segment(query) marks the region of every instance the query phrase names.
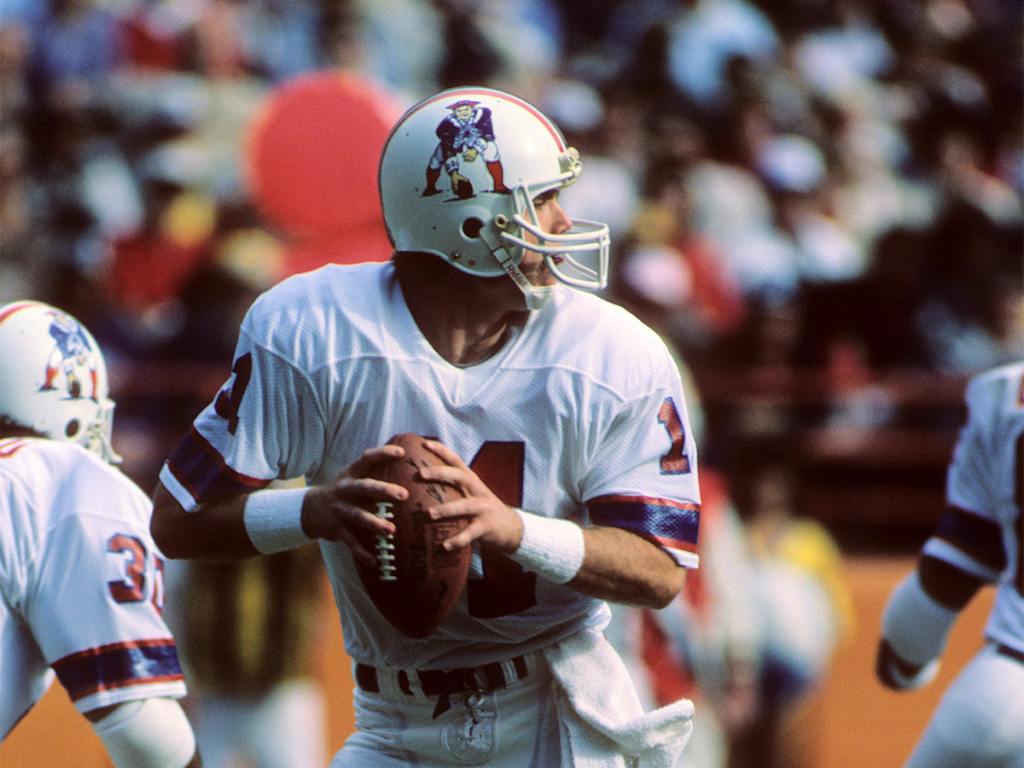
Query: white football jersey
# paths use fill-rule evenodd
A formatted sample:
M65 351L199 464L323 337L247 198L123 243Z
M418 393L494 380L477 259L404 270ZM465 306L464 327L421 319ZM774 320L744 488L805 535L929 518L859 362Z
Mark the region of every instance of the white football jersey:
M421 333L406 306L391 263L328 267L286 280L259 298L243 321L231 378L212 404L203 411L161 472L161 480L186 509L232 494L264 487L271 479L304 476L311 484L332 480L366 450L404 431L435 437L457 452L504 502L538 514L628 529L660 544L682 566L695 567L699 509L696 456L678 372L663 341L626 311L593 295L559 286L550 305L536 312L494 357L472 367L456 367L440 357ZM343 543L320 542L341 617L347 652L355 661L378 666L445 668L492 662L542 648L588 626L601 626L608 620L606 604L540 578L500 555L475 556L469 582L454 612L431 637L415 641L392 631L362 590L349 549Z
M186 694L174 640L160 614L163 600L162 559L149 534L150 499L126 476L76 444L41 439L11 438L0 440L0 700L0 739L6 735L47 689L55 675L81 712L128 701L160 696L179 698Z
M956 514L947 516L934 537L927 542L924 552L944 560L987 581L998 583L996 599L986 631L986 638L1024 652L1024 561L1022 557L1022 518L1024 514L1024 362L998 368L976 376L968 385L966 396L968 419L959 436L948 475L946 499Z

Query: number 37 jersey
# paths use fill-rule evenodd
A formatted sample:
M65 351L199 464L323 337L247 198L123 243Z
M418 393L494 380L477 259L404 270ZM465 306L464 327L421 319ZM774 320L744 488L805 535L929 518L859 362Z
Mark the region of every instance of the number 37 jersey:
M0 738L4 737L47 689L55 674L79 711L83 712L128 701L160 696L181 698L186 691L174 641L161 615L163 600L162 560L149 535L150 501L130 479L78 445L42 439L11 438L0 440Z
M699 509L696 458L678 371L662 340L630 314L600 298L560 286L550 305L532 314L495 356L472 367L458 368L440 357L421 333L405 304L391 263L328 267L289 279L259 298L243 321L230 380L194 424L161 473L163 483L185 508L263 486L275 478L305 477L313 484L332 480L368 448L382 444L399 432L413 432L437 438L457 452L504 502L537 514L629 530L661 546L681 567L695 567ZM363 593L346 545L320 542L341 614L347 652L357 661L375 665L440 668L490 662L538 649L582 629L608 621L604 603L532 575L502 556L485 551L475 553L469 582L453 614L431 637L413 641L392 631Z

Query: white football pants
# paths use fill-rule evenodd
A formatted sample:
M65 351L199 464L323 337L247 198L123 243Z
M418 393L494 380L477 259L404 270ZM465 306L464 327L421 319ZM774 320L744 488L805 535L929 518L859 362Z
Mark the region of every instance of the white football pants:
M401 766L449 766L486 764L498 768L523 768L561 765L558 721L551 692L552 676L545 662L533 663L538 654L530 659L529 675L504 689L487 693L463 693L450 695L450 708L435 719L433 715L437 697L405 694L382 687L381 693L371 693L355 688L356 730L334 757L329 768L397 768Z
M905 768L1024 768L1024 663L1000 654L990 645L986 645L964 669L944 695L929 725L907 763Z

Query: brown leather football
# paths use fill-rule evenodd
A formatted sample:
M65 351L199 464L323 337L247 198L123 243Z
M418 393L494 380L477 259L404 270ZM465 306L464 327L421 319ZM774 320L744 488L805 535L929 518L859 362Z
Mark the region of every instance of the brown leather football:
M362 584L380 612L395 628L411 638L423 638L435 631L455 605L466 583L471 554L469 546L455 551L446 551L441 544L468 525L465 518L431 521L426 510L433 506L462 497L461 489L453 485L424 481L418 474L420 467L444 463L424 446L424 437L411 433L402 433L391 438L387 443L403 446L406 457L377 464L369 476L403 486L409 491L409 498L401 503L379 502L369 509L395 522L395 534L388 536L376 536L363 541L378 560L375 568L357 565Z

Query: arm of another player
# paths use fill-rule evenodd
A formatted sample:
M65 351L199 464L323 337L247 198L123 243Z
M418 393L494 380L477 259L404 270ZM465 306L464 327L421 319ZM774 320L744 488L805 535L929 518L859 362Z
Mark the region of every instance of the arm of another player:
M424 478L456 484L462 487L465 498L430 509L431 518L470 517L469 525L444 545L450 549L467 546L476 540L493 546L528 568L588 595L616 602L656 608L664 607L682 590L686 572L663 550L640 536L619 528L605 527L582 528L571 521L551 519L513 508L503 503L453 450L439 443L430 440L427 445L449 466L424 468L419 471ZM553 568L544 573L534 561L524 561L524 549L544 548L543 556Z
M968 420L958 439L947 480L948 506L930 539L926 542L916 570L907 576L892 593L883 616L883 632L876 661L876 673L882 684L894 689L914 689L925 685L935 677L948 634L958 615L983 585L997 580L1007 564L1001 528L991 510L996 506L988 485L995 463L985 449L991 442L985 434L994 422L991 404L1000 402L985 389L986 380L976 380L967 388Z
M926 556L921 558L917 569L906 576L893 592L883 613L883 633L876 656L876 675L882 684L893 690L914 690L930 683L938 673L941 657L948 635L960 612L985 582L975 575L934 557Z
M355 556L371 567L375 561L372 554L359 544L354 531L361 529L380 534L392 533L395 526L360 507L359 501L374 500L402 501L408 492L400 486L363 477L375 463L404 456L403 448L387 445L366 450L352 465L331 482L301 489L266 489L238 495L187 510L173 493L161 482L154 493L151 526L153 538L166 556L175 559L232 560L291 549L315 539L345 542L352 549Z
M102 742L116 768L199 768L202 763L191 726L178 702L169 698L155 697L96 709L84 713Z

